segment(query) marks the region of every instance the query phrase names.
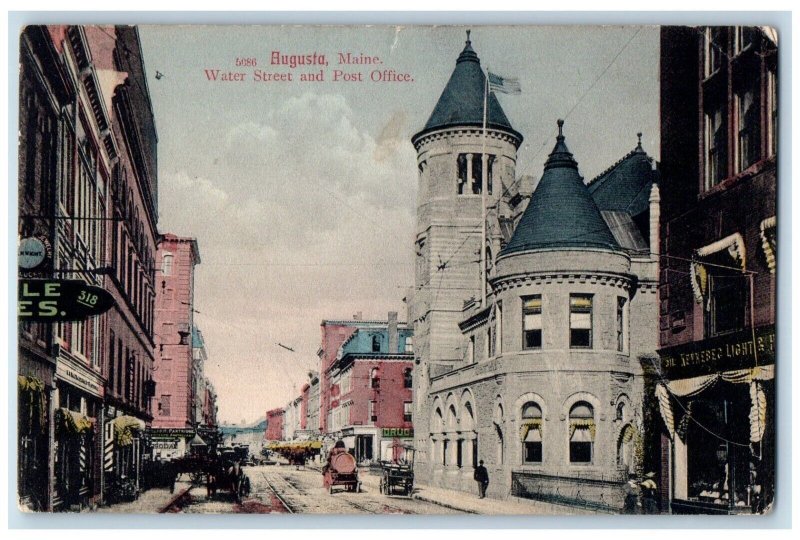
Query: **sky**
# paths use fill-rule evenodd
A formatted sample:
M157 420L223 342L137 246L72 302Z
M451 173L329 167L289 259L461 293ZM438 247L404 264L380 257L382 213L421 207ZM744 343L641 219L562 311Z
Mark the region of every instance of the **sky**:
M159 232L196 237L202 261L196 268L195 321L203 333L209 357L205 371L217 389L221 422L259 421L267 409L282 406L298 395L309 369L317 369L322 319L350 319L359 311L367 319L386 319L388 311L398 311L405 321L404 295L413 284L415 210L417 183L416 154L409 139L424 126L454 68L465 41L465 27L197 26L140 26L142 49L158 135ZM657 27L611 26L527 27L473 27L470 40L485 69L520 80L522 95L498 97L511 124L525 139L518 153L517 174L538 177L555 140L557 118L565 118L565 139L587 181L633 150L641 131L644 149L658 160L658 31ZM273 51L286 55L325 55L328 66L270 65ZM378 65L338 65L338 53L379 57ZM369 81L373 69L403 74L405 82ZM254 71L293 74L293 81L256 81ZM362 81L332 81L335 69L362 74ZM300 74L323 70L324 81L300 81ZM220 81L221 73L245 73L246 81ZM216 81L210 81L207 70L220 70Z

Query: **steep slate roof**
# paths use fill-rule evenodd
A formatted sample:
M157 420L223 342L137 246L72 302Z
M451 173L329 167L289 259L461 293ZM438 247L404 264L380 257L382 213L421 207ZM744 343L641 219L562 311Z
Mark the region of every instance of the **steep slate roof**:
M457 59L455 68L423 130L415 137L431 130L454 126L483 126L483 106L486 77L480 66L480 61L472 46L468 36L465 47ZM490 92L488 98L488 106L487 123L488 127L509 131L522 140L522 136L513 129L494 93Z
M542 177L511 239L499 255L529 250L564 247L575 248L587 247L620 250L619 246L591 196L578 171L577 163L568 149L562 132L563 120L558 120L559 131L556 144L545 165Z
M639 142L636 148L626 155L611 167L599 175L588 184L588 189L599 208L604 211L623 211L628 213L632 216L637 216L649 209L649 198L653 182L657 181L658 173L652 169L652 160L643 149L641 145L641 133L638 133Z

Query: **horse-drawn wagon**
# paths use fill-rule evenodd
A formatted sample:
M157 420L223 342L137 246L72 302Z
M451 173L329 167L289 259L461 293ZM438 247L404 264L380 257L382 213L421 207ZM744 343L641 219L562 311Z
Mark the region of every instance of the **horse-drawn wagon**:
M392 450L392 460L381 460L381 480L379 486L379 491L383 494L391 496L394 495L412 496L414 483L414 472L413 468L415 451L412 446L403 445L396 442L390 447Z

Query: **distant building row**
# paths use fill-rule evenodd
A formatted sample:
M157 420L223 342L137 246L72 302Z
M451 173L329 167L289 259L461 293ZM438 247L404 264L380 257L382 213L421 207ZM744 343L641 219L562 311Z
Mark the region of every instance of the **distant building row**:
M321 439L330 445L341 438L361 463L390 457L390 445L397 440L410 444L413 434L412 412L413 350L413 332L406 323L398 322L397 312L390 312L387 321L341 320L326 320L321 323L322 342L319 352L320 370L309 373L309 381L302 387L300 395L284 407L267 411L266 440Z

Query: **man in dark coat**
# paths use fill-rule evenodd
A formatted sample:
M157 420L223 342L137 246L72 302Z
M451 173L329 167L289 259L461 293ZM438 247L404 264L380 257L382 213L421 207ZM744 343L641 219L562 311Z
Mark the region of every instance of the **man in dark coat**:
M630 473L628 482L624 486L624 499L623 514L640 514L641 504L640 502L641 490L640 484L636 480L636 473Z
M479 498L485 498L486 492L489 482L489 478L487 469L485 468L483 460L480 460L479 465L475 468L474 475L474 480L478 482L479 492Z

